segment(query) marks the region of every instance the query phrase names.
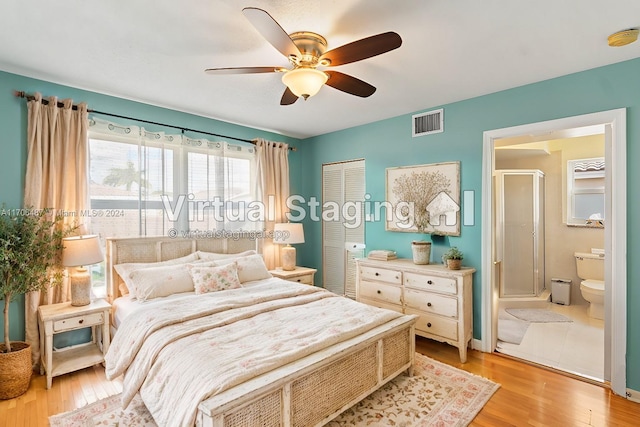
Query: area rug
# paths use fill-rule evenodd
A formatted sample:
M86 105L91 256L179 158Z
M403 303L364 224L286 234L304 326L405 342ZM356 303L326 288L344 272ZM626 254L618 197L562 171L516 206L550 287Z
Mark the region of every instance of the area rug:
M505 311L514 316L522 320L535 323L558 322L572 322L571 319L561 314L548 309L525 309L507 308Z
M522 341L531 322L524 321L516 318L512 319L502 317L498 319L498 333L497 337L500 341L519 345Z
M343 426L467 426L500 386L489 380L439 362L417 353L413 377L401 375L343 413L327 425L332 427ZM157 427L138 395L126 410L120 408L120 395L115 395L76 410L49 417L51 427L120 426Z

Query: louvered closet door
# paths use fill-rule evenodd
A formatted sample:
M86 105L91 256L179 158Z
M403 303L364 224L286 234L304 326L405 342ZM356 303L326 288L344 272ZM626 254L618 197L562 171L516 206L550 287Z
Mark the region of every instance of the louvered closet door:
M365 194L365 164L363 160L329 164L323 165L323 207L325 211L330 211L336 214L326 219L323 214L323 234L322 238L323 254L323 287L333 292L355 298L355 269L354 254L345 250L345 242L364 243L364 209L362 204ZM347 211L345 216L343 210L345 203L356 202ZM327 208L335 204L339 209ZM356 225L346 227L345 222Z

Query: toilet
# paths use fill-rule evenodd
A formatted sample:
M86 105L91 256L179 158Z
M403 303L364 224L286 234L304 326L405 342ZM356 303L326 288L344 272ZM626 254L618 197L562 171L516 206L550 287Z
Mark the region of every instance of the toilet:
M584 299L589 302L589 307L588 314L591 318L600 319L604 319L604 268L605 270L604 254L585 253L577 252L575 254L577 273L578 277L582 279L580 286L581 293Z

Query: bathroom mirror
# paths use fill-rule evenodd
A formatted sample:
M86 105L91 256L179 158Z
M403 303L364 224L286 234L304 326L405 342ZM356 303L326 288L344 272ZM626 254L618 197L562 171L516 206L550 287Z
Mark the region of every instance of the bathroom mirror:
M602 156L597 158L576 159L567 161L567 211L566 224L572 226L597 227L604 227L605 213L605 160Z

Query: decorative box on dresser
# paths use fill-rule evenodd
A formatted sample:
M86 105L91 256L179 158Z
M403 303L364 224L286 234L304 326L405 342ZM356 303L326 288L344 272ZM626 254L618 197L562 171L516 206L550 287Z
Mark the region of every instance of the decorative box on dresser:
M421 336L450 344L458 348L461 362L465 364L467 357L467 346L472 337L473 326L472 305L472 275L476 269L463 267L459 270L450 270L439 264L417 265L409 259L400 259L385 261L366 259L358 259L357 263L356 298L360 302L409 314L419 315L416 325L415 334Z

